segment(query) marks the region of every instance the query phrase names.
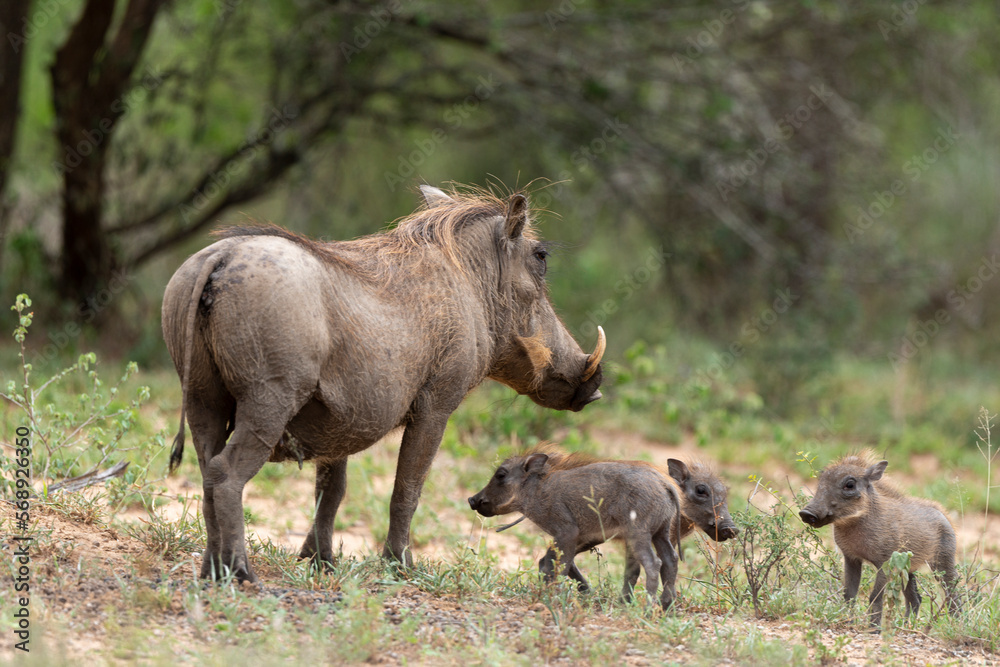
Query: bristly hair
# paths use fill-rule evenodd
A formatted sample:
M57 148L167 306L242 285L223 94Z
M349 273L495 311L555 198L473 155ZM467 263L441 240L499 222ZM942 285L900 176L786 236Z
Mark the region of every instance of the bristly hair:
M877 463L883 459L877 456L873 450L869 448L854 451L837 459L829 464L830 466L847 464L861 466L867 468Z
M862 469L863 471L885 459L879 456L870 448L866 448L852 452L833 461L823 470L825 471L838 466L856 466ZM881 479L877 480L874 484L878 491L886 495L898 497L904 497L905 495L899 487L892 481L883 476Z
M908 495L892 480L884 476L874 483L875 488L883 495L899 498L904 498L908 501L939 510L952 525L952 520L949 514L941 504L935 501L925 498ZM848 454L830 463L825 470L841 465L854 465L866 469L886 458L876 454L873 450L866 448Z
M256 235L277 236L298 244L321 257L349 267L353 263L336 251L338 246L369 251L376 255L384 253L404 253L425 246L437 246L453 263L458 264L457 234L466 226L482 218L506 217L509 197L516 193L510 193L505 197L498 190L500 186L487 188L454 185L448 195L451 199L422 205L417 211L396 221L396 225L385 231L362 237L352 241L326 242L318 241L296 234L271 223L232 226L217 230L214 234L221 238ZM532 225L532 214L529 210L523 236L535 238Z
M542 453L549 456L546 473L558 470L567 470L597 463L612 461L612 459L597 457L579 452L567 452L553 442L545 441L524 452L520 455L526 458L534 454Z
M427 244L434 244L448 251L454 247L454 235L470 222L485 217L498 217L506 218L510 197L524 192L509 192L505 194L498 192L499 186L488 188L454 185L448 195L452 201L441 200L429 205L425 204L415 212L399 220L394 228L386 232L402 249ZM532 223L533 215L529 209L523 234L530 238L534 237Z

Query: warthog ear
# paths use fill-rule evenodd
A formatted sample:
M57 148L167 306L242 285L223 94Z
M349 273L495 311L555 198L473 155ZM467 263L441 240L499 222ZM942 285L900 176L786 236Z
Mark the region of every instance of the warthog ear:
M530 456L524 461L523 466L524 471L529 473L534 472L541 472L549 457L547 454L541 453L537 453Z
M679 483L683 484L690 476L690 471L684 462L680 460L671 458L672 459L668 459L668 469L671 477Z
M421 184L419 187L427 206L432 207L449 202L453 202L453 199L443 191L438 188L425 184Z
M513 239L521 236L525 224L527 220L527 212L529 207L527 198L523 194L517 193L509 198L506 216L506 233L508 238Z
M870 482L876 481L882 478L882 476L888 464L887 460L883 460L867 469L864 477Z

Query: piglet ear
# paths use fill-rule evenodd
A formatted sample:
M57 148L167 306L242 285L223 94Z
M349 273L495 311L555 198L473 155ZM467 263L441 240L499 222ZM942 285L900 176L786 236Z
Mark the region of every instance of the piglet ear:
M682 484L690 478L690 471L684 462L680 460L671 458L667 463L670 476L679 483Z
M448 195L443 191L438 188L425 184L421 184L419 188L427 206L431 208L446 203L455 201Z
M523 466L524 471L528 473L541 472L548 460L549 456L543 453L537 453L531 455L524 461Z
M876 481L882 478L884 472L888 464L889 461L883 460L867 469L865 475L866 479L870 482Z
M506 233L508 238L513 240L521 236L527 219L527 213L529 207L527 197L519 192L509 197L506 215Z

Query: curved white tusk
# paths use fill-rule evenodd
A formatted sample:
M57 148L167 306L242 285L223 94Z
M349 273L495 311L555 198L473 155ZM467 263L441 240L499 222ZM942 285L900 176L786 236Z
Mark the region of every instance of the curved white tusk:
M583 382L587 382L595 373L603 357L606 346L606 337L602 327L598 325L597 329L598 333L598 341L592 354L588 357L586 366L583 375Z

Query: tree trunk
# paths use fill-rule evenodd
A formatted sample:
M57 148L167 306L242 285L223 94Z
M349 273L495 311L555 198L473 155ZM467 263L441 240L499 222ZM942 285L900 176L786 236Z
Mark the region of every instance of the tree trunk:
M21 78L26 44L25 27L31 0L3 0L0 4L0 36L5 42L0 48L0 88L3 92L0 96L0 260L2 260L10 220L3 195L14 152L17 124L20 113Z
M163 0L130 0L116 33L108 34L115 8L115 0L88 0L78 21L57 53L51 71L57 135L60 146L60 157L55 166L63 177L62 205L63 219L63 240L59 289L65 299L84 303L108 283L115 263L108 237L102 228L104 177L107 151L115 125L126 110L121 97L129 88L134 70L140 58L157 11L164 4Z

